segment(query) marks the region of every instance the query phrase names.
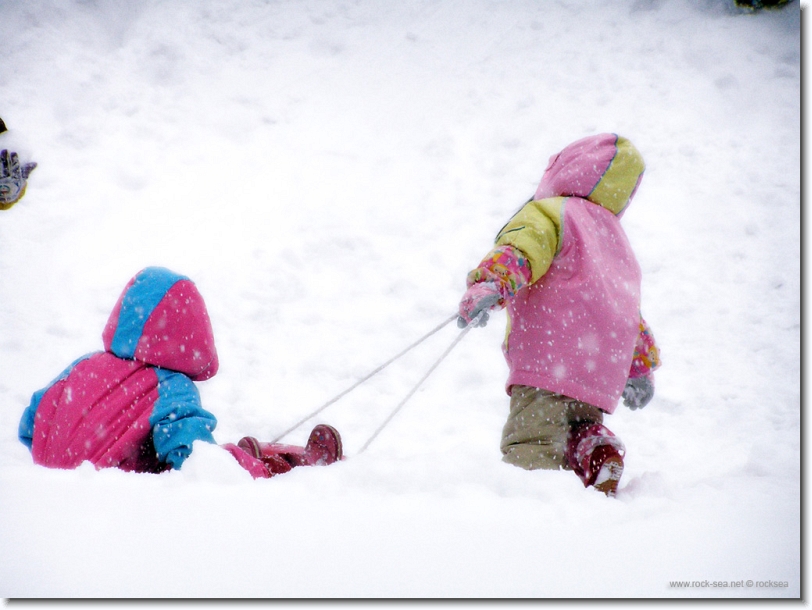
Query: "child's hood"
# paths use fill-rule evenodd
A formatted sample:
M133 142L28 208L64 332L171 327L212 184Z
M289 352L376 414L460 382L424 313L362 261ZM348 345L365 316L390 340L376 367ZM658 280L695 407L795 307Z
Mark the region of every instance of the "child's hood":
M149 267L138 273L126 286L112 312L103 333L104 349L119 357L138 360L147 364L184 373L197 382L215 376L219 366L210 319L203 299L193 282L188 278L161 267Z
M642 156L629 140L615 134L601 134L579 140L569 145L557 155L552 157L534 196L536 200L559 196L576 196L589 200L620 216L632 199L640 183L645 167Z

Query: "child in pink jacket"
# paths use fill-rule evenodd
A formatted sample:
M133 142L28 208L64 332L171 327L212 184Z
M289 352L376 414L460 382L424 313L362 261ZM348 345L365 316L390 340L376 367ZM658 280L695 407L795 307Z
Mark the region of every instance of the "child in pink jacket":
M654 392L653 372L659 365L659 354L650 330L640 314L641 270L619 220L638 188L645 167L641 156L629 141L614 134L602 134L577 141L552 158L533 197L510 220L497 235L495 247L467 277L468 288L459 305L459 326L485 326L489 310L507 306L508 326L503 351L510 369L506 389L511 398L510 414L503 430L501 448L506 462L528 469L573 469L586 486L592 486L608 495L615 495L623 469L624 444L603 425L603 413L613 413L621 396L632 410L647 405Z
M152 267L140 271L126 286L112 312L103 333L104 351L90 353L76 360L45 388L35 392L21 419L18 438L30 449L35 464L53 468L72 469L87 461L99 468L114 467L127 471L157 473L181 467L192 451L194 441L215 443L212 433L217 423L215 416L202 407L196 383L213 377L220 368L207 308L193 281L164 268ZM265 443L246 436L236 444L221 445L255 478L269 478L298 466L330 464L342 458L342 443L338 432L328 425L315 426L305 447Z

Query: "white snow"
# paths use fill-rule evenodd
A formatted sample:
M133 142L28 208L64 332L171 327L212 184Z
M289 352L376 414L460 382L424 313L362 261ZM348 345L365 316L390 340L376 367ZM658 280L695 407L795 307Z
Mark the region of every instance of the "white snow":
M800 253L800 11L798 1L779 12L739 15L721 0L514 0L296 1L290 0L31 0L0 3L0 114L12 131L4 139L38 162L25 199L0 218L0 597L584 598L795 597L801 596ZM298 469L270 480L254 481L222 449L198 444L183 470L157 476L81 467L73 472L38 468L16 436L19 419L30 398L78 356L101 348L101 330L125 282L145 265L164 265L195 280L211 312L221 363L219 375L199 385L204 405L218 417L217 441L234 442L247 433L268 441L454 313L468 272L486 254L499 227L533 192L550 156L575 139L606 130L626 135L643 151L648 167L641 189L623 221L644 271L644 311L663 352L656 397L642 412L621 407L606 422L627 444L627 462L617 499L605 498L567 472L525 471L500 462L499 439L508 406L501 343L504 312L466 336L363 454L357 451L459 333L454 323L283 440L300 445L318 420L341 430L348 459L331 467ZM786 586L673 588L677 581L778 583Z

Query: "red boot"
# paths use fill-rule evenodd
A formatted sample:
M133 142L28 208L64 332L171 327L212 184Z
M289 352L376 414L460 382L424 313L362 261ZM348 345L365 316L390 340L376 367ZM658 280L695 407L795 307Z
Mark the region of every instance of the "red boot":
M568 461L573 470L581 479L586 487L591 485L608 496L615 496L623 470L623 457L625 450L622 442L609 430L601 424L583 424L572 429L568 440L567 455Z
M290 471L296 465L285 459L284 456L277 453L267 452L263 452L262 448L263 444L253 437L244 437L238 442L237 446L251 456L262 461L268 469L271 475L280 474ZM282 447L280 444L275 447ZM266 445L270 447L275 445Z
M304 455L308 465L328 465L343 459L343 448L341 438L337 430L331 426L321 424L313 428L304 451Z
M336 429L327 425L317 425L313 430L305 447L274 443L260 443L256 438L248 436L243 438L238 442L238 446L249 454L265 462L274 473L286 472L294 467L331 464L343 458L341 438Z
M624 466L622 457L615 447L608 445L601 445L594 450L592 454L590 468L594 478L591 483L595 489L604 493L608 496L615 496L623 470Z

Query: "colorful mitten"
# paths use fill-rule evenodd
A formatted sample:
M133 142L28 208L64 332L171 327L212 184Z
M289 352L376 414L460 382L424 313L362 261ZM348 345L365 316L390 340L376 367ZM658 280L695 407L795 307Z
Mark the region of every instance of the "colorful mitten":
M654 396L654 380L653 371L660 367L661 363L658 348L650 328L641 315L639 326L639 332L628 379L622 394L624 404L632 410L645 407Z

